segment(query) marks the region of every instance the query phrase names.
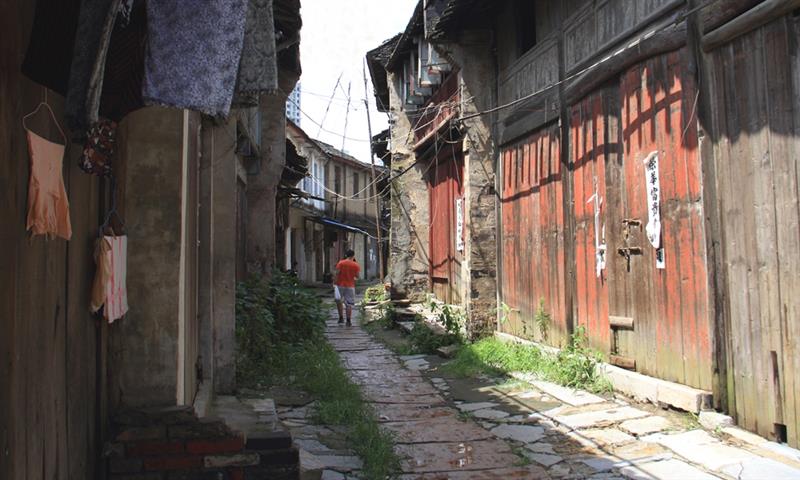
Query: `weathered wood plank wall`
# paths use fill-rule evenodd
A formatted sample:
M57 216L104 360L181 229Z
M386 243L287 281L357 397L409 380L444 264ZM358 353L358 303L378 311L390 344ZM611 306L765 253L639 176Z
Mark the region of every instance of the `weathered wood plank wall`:
M69 243L59 239L29 238L25 231L29 162L25 133L21 125L21 117L34 109L43 98L44 89L19 74L33 19L34 2L11 1L0 4L0 29L4 33L0 48L0 147L0 247L0 461L0 479L95 479L97 455L100 443L97 419L104 414L102 404L97 401L98 370L97 355L103 349L95 322L88 311L89 288L94 270L92 256L99 216L100 183L77 168L80 145L71 145L64 160L63 174L70 202L73 237ZM43 112L29 124L38 132L56 140L59 134ZM50 91L48 100L62 124L63 99Z
M501 158L503 175L501 195L502 238L503 242L501 253L504 312L500 327L504 332L561 346L565 345L568 335L566 321L565 233L563 200L564 190L564 176L561 161L561 144L558 125L551 125L532 134L528 137L503 149ZM541 316L536 320L539 311L549 316L549 321Z
M729 409L741 425L762 435L784 440L796 447L800 445L800 400L798 378L800 374L800 353L797 348L800 337L800 311L798 272L800 268L800 204L798 200L798 170L800 150L800 64L798 46L798 16L786 16L741 37L711 53L711 67L714 155L721 218L724 290L729 325L727 379Z

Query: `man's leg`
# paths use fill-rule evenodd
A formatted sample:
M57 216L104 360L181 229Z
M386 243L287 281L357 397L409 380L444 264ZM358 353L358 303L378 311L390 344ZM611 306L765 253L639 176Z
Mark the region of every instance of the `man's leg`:
M338 312L338 323L340 324L344 322L343 313L344 308L343 307L343 302L341 299L336 301L337 308Z
M341 293L346 305L346 317L347 325L351 325L352 313L352 309L355 302L355 288L347 288L343 289Z

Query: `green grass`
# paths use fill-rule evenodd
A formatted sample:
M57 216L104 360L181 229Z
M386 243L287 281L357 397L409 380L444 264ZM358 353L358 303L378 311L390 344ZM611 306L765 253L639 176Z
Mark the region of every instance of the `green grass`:
M566 386L585 389L597 393L609 392L611 388L609 381L596 373L595 367L599 361L599 357L592 351L586 347L581 338L574 338L570 345L562 350L558 355L549 354L534 346L506 343L491 337L461 347L453 360L440 367L444 373L461 377L475 377L481 375L498 376L515 372L532 373L542 379Z

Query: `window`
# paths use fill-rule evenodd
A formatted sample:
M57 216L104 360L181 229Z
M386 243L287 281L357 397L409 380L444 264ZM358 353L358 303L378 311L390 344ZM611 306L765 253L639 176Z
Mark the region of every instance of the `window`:
M353 179L353 197L355 198L359 198L360 186L360 175L358 172L354 172Z
M517 33L518 55L521 56L530 50L535 46L537 41L536 28L536 2L529 0L515 0L514 8L515 12L515 16L517 23Z
M334 186L333 190L338 194L342 194L342 171L340 166L334 166Z

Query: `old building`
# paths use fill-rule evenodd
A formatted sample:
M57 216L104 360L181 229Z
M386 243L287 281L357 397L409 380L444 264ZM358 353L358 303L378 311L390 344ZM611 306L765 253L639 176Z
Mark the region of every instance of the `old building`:
M476 78L472 82L466 75L488 74L492 71L459 69L425 38L424 14L421 1L405 31L369 53L367 59L372 77L379 109L389 112L392 124L390 145L392 170L391 195L392 222L389 261L389 275L394 296L421 300L430 292L440 300L463 307L471 320L466 327L472 336L492 328L496 314L496 215L494 197L494 147L491 143L490 122L478 117L465 125L455 123L463 113L488 107L487 84Z
M392 238L395 286L409 291L436 290L436 274L424 275L444 257L428 248L434 192L425 196L427 165L418 165L418 149L405 136L438 124L407 115L413 109L441 117L448 104L431 114L427 106L444 103L436 95L448 82L430 88L414 67L425 55L411 46L428 44L459 74L458 104L446 128L477 136L488 151L485 170L493 181L490 199L496 207L498 331L562 347L578 331L614 365L713 394L713 406L732 414L741 426L797 447L800 430L796 392L798 330L795 280L800 242L797 189L798 119L798 2L746 0L728 2L615 0L527 1L438 0L421 2L406 32L369 53L377 94L393 116L393 169L413 168L395 186L393 208L407 212L394 214L395 225L404 222L413 236ZM466 200L467 236L476 236L472 201ZM465 159L465 188L476 184ZM383 81L379 66L390 72Z
M237 277L269 270L275 265L275 209L278 183L285 165L285 97L299 77L299 1L278 0L250 5L249 14L279 31L285 42L275 46L275 35L260 37L273 49L258 77L271 88L255 88L256 97L224 100L224 91L234 92L233 78L191 77L190 82L204 80L210 97L223 97L215 109L167 100L170 92L160 91L162 100L143 100L143 81L163 64L154 54L145 61L145 33L157 24L145 21L145 2L134 1L130 11L120 10L120 2L73 2L49 8L47 2L5 2L1 8L3 33L0 90L9 101L0 104L0 117L5 133L0 140L0 180L3 189L0 279L4 291L0 313L0 479L64 478L111 478L145 468L127 443L141 440L184 445L188 440L162 427L141 438L124 425L157 424L163 417L116 422L125 411L174 412L167 422L179 422L191 436L205 436L196 416L205 416L216 395L230 394L235 387L235 289ZM42 144L66 144L66 153L49 172L62 177L72 226L69 240L28 234L26 227L30 175L42 175L27 166L41 157L30 158L22 117L31 134L44 137ZM113 249L114 261L122 259L128 270L113 270L113 279L127 281L127 312L119 319L89 312L89 299L97 269L93 257L98 237L126 241L127 251ZM83 143L88 132L79 125L98 114L118 121L114 136L98 136L98 143ZM245 39L245 10L224 12L204 41L229 34L225 22L237 20ZM110 163L85 164L84 145L102 154L111 145ZM83 73L92 73L88 91L77 90L75 78ZM198 33L183 23L168 33L193 36ZM202 455L183 462L197 471L203 468ZM234 435L220 424L217 435Z
M290 122L287 129L287 138L296 149L298 154L306 159L308 173L299 183L299 198L291 202L287 227L284 231L284 269L296 271L300 279L308 284L321 282L330 283L337 263L348 249L353 249L362 268L361 280L376 280L380 273L377 234L376 208L385 176L385 168L376 166L377 179L373 181L371 165L364 163L326 143L311 138L298 126Z

